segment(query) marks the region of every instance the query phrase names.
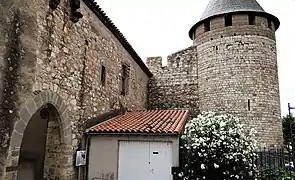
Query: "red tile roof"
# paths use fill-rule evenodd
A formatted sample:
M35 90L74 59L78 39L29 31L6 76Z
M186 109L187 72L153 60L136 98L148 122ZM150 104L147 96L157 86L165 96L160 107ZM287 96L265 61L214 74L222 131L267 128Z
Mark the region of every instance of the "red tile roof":
M188 110L145 110L139 111L128 112L123 115L118 116L112 119L99 124L88 129L87 132L92 133L138 133L169 134L173 134L180 135L188 118Z

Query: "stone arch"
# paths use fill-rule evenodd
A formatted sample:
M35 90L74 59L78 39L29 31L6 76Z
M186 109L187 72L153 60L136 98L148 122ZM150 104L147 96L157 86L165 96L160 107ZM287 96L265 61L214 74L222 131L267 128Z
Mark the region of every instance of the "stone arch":
M58 112L60 116L58 124L59 124L60 131L61 143L67 146L72 146L72 136L71 123L69 117L69 111L66 105L61 97L56 93L50 90L46 90L37 94L23 105L19 112L19 120L15 123L13 132L12 132L10 144L11 160L11 166L18 166L18 159L20 154L20 150L23 139L23 135L30 120L34 114L36 112L45 105L49 104L55 107L56 111Z

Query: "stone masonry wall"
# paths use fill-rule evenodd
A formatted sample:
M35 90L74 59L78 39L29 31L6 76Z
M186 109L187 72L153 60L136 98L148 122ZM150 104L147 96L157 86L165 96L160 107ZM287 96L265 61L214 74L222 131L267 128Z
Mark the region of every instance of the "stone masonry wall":
M60 94L67 101L66 104L71 112L73 112L73 119L77 119L73 122L73 130L76 134L80 125L85 123L85 120L94 118L98 115L108 112L111 110L119 108L120 103L130 110L146 108L147 100L147 86L149 78L137 64L115 37L99 20L93 12L82 2L81 11L84 16L80 21L75 24L70 21L67 6L69 5L62 2L58 9L52 12L48 8L47 2L44 2L41 7L43 7L38 16L38 43L40 50L37 61L37 67L36 80L33 89L35 91L42 89L52 89ZM125 96L121 95L121 71L123 62L130 65L129 79L129 93ZM100 81L101 65L104 65L106 69L106 82L104 86ZM79 116L83 114L83 118Z
M32 85L34 69L36 58L36 13L35 9L30 7L30 4L38 3L34 0L30 1L19 1L9 0L9 1L0 1L0 80L1 84L0 93L0 147L0 179L3 179L7 171L6 167L14 165L10 170L16 169L17 163L13 158L7 160L7 156L15 155L14 150L18 151L20 147L20 143L18 140L11 138L13 133L19 140L23 136L17 131L22 131L23 123L22 119L20 118L21 104L30 96L30 92L28 90ZM8 179L13 178L13 174L8 174ZM19 121L21 126L14 127Z
M149 96L150 108L155 109L174 109L185 108L191 110L190 115L197 115L199 111L198 106L197 74L197 50L195 45L186 49L173 54L168 57L168 62L166 67L162 67L162 57L152 57L147 59L147 63L150 69L154 75L150 81L149 92Z
M221 113L229 113L238 116L246 126L248 128L255 128L258 132L257 138L260 145L269 147L275 145L281 146L283 142L282 127L280 120L280 103L277 64L275 33L274 22L268 23L268 18L255 14L237 14L232 14L232 25L225 27L225 17L221 16L210 19L210 30L205 32L205 25L201 24L197 27L193 37L194 45L197 45L198 63L198 79L199 105L200 111L213 111ZM255 17L249 22L249 16Z
M225 20L223 16L214 18L210 22L210 31L206 32L205 33L205 28L204 24L200 24L196 29L196 31L194 37L195 37L193 41L195 45L198 45L212 40L221 38L225 37L249 35L255 35L267 37L271 39L275 40L274 25L272 21L271 25L272 23L272 29L268 28L268 23L267 18L256 16L255 19L254 25L249 25L249 16L246 14L237 14L232 16L232 26L225 27Z
M60 179L75 179L77 174L73 166L73 156L80 143L87 121L93 119L102 114L124 107L130 110L147 108L148 86L149 77L139 66L119 41L104 25L82 0L80 10L84 17L76 23L72 23L69 1L62 0L56 10L49 9L49 0L18 1L11 0L0 3L1 9L5 16L0 16L1 24L9 24L4 32L4 36L0 36L0 56L2 72L8 72L10 79L5 76L1 76L1 83L9 82L5 87L10 95L5 92L0 93L2 97L1 102L11 102L6 114L0 121L1 128L6 127L5 131L0 130L1 144L5 144L10 150L7 155L8 148L1 149L0 160L0 180L5 173L5 167L9 167L10 171L7 175L8 180L15 178L18 162L19 151L24 131L31 117L42 104L49 102L53 104L60 114L61 122L59 122L61 137L56 136L56 140L63 139L66 146L59 146L66 149L68 155L60 162L66 170L66 174L59 176ZM126 96L121 94L122 63L130 65L129 80L129 90ZM100 82L101 65L106 66L106 81L104 85ZM1 37L9 37L8 39L2 40ZM3 93L8 96L3 99ZM12 59L13 67L9 64ZM12 87L16 91L9 91ZM8 137L2 141L1 137ZM23 63L20 67L17 62ZM20 27L20 32L15 27ZM4 127L3 123L8 123Z
M199 105L201 111L214 111L222 113L229 113L238 116L248 128L255 128L258 132L257 138L261 146L283 145L282 127L280 119L280 105L276 48L276 42L271 38L258 35L237 35L248 31L243 26L239 27L233 26L225 28L223 32L237 32L236 36L214 38L214 39L202 43L198 43L198 74L199 96ZM260 28L258 33L272 30ZM209 32L205 35L209 37L217 32Z

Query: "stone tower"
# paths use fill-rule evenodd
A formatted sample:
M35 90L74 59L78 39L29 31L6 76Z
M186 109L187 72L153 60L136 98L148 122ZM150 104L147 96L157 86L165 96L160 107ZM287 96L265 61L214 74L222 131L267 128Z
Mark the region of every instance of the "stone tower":
M189 35L193 42L193 46L188 49L178 52L182 58L175 57L173 61L168 56L168 66L159 68L159 58L149 58L147 62L155 76L151 83L151 91L150 99L152 105L161 107L159 95L167 95L167 91L179 93L182 86L188 93L184 93L180 101L189 102L182 107L186 108L188 106L196 115L198 106L198 111L213 111L221 113L229 113L239 117L242 122L249 128L254 128L258 131L257 138L260 145L270 147L274 145L281 145L283 141L282 130L280 119L280 104L276 49L275 32L279 27L280 23L278 18L264 11L262 7L254 0L210 0L208 5L200 20L189 30ZM181 78L182 85L176 85L172 82ZM176 96L169 97L163 98L170 103L169 99ZM179 71L186 68L189 72ZM175 61L177 65L170 64ZM194 87L192 91L189 90L190 87Z

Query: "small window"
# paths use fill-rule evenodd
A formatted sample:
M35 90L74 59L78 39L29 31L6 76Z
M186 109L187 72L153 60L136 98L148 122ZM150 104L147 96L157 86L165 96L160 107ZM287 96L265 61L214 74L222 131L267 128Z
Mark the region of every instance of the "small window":
M232 15L225 15L225 26L227 27L228 26L232 26Z
M104 85L105 85L106 77L106 73L105 66L103 65L101 65L101 69L100 76L101 84Z
M210 21L208 20L204 22L204 26L205 32L210 31Z
M122 76L121 89L121 93L122 95L126 95L128 93L129 81L129 69L130 69L128 65L124 64L123 66L122 64Z
M272 22L269 18L268 20L268 28L271 29L272 29Z
M255 16L253 15L249 15L249 25L255 25Z
M249 98L248 101L248 111L252 110L251 109L251 104L249 103L251 103Z
M192 38L194 41L195 37L195 33L192 34Z

